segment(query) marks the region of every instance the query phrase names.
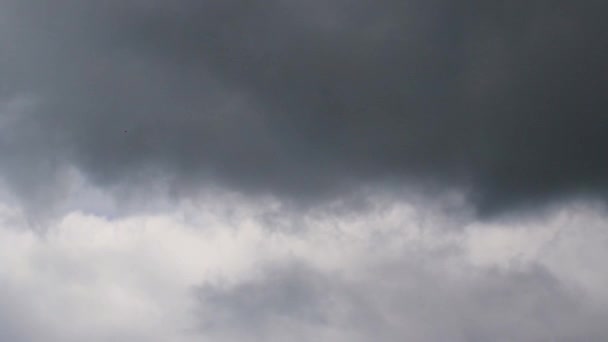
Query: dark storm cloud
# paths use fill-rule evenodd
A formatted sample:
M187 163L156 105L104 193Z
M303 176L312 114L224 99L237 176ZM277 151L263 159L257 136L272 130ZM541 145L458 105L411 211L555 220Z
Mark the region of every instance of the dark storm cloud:
M9 173L26 184L36 182L65 159L83 169L93 180L106 184L141 178L159 171L186 186L205 179L245 191L259 191L301 198L330 193L381 179L419 181L468 187L480 209L489 211L576 193L606 194L608 173L606 99L608 25L602 15L608 8L604 1L545 1L497 3L483 1L267 1L263 2L239 1L6 1L2 1L2 96L7 99L23 93L37 98L36 107L5 129L15 132L13 139L3 139L0 147L10 162ZM29 167L37 172L20 172Z

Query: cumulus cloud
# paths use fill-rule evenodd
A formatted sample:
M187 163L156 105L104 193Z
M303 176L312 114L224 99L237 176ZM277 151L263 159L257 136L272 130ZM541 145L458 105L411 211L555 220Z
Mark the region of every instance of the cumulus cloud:
M28 223L19 207L4 205L0 213L0 283L2 287L0 318L3 337L12 341L207 341L369 341L373 340L462 341L513 340L602 341L607 333L604 322L608 314L608 278L604 260L606 256L606 212L590 203L571 203L555 209L548 215L481 223L464 214L457 230L443 227L452 221L441 206L430 207L415 201L376 196L375 204L357 212L321 209L304 212L283 211L279 202L254 200L224 193L222 202L216 196L196 202L186 201L164 212L110 218L74 210L40 232L25 229ZM296 225L298 229L270 229L269 221L287 227Z

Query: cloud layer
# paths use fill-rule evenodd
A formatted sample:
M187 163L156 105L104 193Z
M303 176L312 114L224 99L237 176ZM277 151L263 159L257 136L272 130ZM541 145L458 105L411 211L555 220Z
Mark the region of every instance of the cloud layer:
M473 1L455 4L450 1L272 1L261 4L235 0L218 3L191 1L13 1L2 1L2 40L6 46L0 66L3 76L2 94L9 103L17 98L31 98L33 105L19 109L18 120L3 120L2 152L11 184L22 184L21 192L38 190L34 184L63 164L74 164L98 184L113 184L162 175L182 188L218 183L243 192L268 193L295 199L319 199L370 183L391 180L467 188L480 211L490 213L572 195L605 195L608 166L604 153L608 146L606 135L605 64L607 25L601 14L607 9L603 2L540 1L499 5Z
M266 1L130 0L0 0L0 340L17 342L124 341L261 341L357 341L606 341L608 334L607 212L608 164L607 76L608 4L604 1L512 1L505 5L486 1L408 0L270 0Z
M606 267L606 211L590 203L571 203L539 216L483 224L464 214L456 230L451 214L436 206L378 195L371 202L376 204L358 212L329 209L289 214L279 202L248 199L230 194L217 194L210 200L186 201L165 212L112 219L76 211L69 213L40 233L27 229L27 222L19 208L3 205L0 212L0 322L2 339L14 341L260 341L398 341L409 340L424 341L603 341L608 333L604 322L608 314L608 273Z

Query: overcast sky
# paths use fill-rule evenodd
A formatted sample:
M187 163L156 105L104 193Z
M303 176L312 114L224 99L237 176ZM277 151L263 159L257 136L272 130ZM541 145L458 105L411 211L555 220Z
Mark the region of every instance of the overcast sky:
M13 342L129 341L294 341L298 342L445 341L608 341L608 217L608 22L606 1L340 0L203 1L199 0L0 0L0 340Z

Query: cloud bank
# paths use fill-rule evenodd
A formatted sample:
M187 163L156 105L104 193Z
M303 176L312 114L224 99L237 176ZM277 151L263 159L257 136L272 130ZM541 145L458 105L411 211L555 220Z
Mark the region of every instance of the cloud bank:
M607 24L601 15L607 8L603 2L540 1L504 4L470 1L456 4L450 1L275 1L256 3L235 0L222 2L174 1L2 1L2 40L6 46L0 68L4 76L2 93L9 103L30 97L35 104L21 110L16 120L4 120L2 147L5 175L24 192L38 191L40 179L67 164L75 165L97 184L128 184L134 179L168 177L178 190L216 183L239 191L315 201L338 196L354 188L385 181L465 188L482 215L557 200L574 195L605 197L608 166L603 152L608 148L605 92Z
M607 217L608 161L607 77L608 5L605 1L512 1L507 4L470 0L363 0L173 1L151 0L0 0L0 340L17 342L124 341L267 341L422 341L606 341L608 334Z
M608 332L604 323L608 313L608 273L605 266L607 213L590 203L571 203L541 217L521 218L487 224L464 218L458 230L442 227L454 221L439 210L407 201L390 200L391 204L348 214L329 210L287 215L276 202L252 201L226 194L221 205L216 201L185 202L164 213L110 219L77 211L67 214L41 234L25 228L28 224L17 207L3 206L0 215L1 339L13 341L263 341L369 341L373 340L460 341L602 341ZM280 221L283 227L297 225L299 229L275 229ZM387 200L378 195L376 203Z

